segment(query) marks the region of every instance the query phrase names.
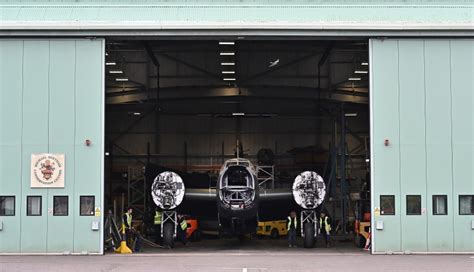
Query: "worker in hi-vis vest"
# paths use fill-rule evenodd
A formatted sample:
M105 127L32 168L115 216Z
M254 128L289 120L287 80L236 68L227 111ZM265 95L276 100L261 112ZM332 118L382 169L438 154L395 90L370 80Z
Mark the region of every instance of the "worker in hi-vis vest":
M296 247L296 240L297 220L296 213L295 211L291 211L290 214L287 219L287 223L288 239L288 244L290 248L292 247Z
M183 244L184 245L186 245L187 242L186 231L188 227L188 225L184 215L180 214L178 214L178 220L177 233L179 238Z
M156 208L154 218L154 228L156 237L155 242L155 243L159 243L161 240L161 228L163 212Z
M320 216L319 222L320 232L324 239L325 239L326 247L329 247L330 245L330 237L331 225L331 221L329 217L326 213L325 211L321 211Z
M131 248L133 249L130 244L130 241L133 235L132 234L132 217L133 209L129 207L125 212L123 215L122 220L122 226L125 230L125 241L127 241L127 245Z

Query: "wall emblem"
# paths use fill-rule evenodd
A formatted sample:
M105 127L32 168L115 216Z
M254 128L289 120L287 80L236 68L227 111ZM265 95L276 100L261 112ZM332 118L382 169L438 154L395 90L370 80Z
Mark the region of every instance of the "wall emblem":
M64 174L65 176L64 154L31 154L31 188L64 188Z

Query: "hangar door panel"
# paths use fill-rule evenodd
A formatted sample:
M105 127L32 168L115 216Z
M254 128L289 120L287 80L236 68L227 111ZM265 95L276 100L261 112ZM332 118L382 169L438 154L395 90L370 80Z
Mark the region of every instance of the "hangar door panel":
M0 189L0 196L14 196L15 213L7 216L0 215L2 227L0 231L0 252L45 253L80 252L101 253L101 232L92 230L92 222L101 222L100 213L81 217L79 202L82 195L95 196L94 210L98 206L102 211L103 133L103 97L104 41L83 39L0 39ZM64 166L64 188L31 188L31 155L43 153L63 154L65 159ZM84 144L85 139L90 139L93 143L90 147Z
M379 223L378 228L374 227L374 252L400 251L431 252L474 251L474 231L471 226L474 219L474 215L461 215L459 208L459 195L474 195L474 179L472 169L474 148L473 141L474 91L472 74L474 74L474 40L426 39L372 39L370 43L371 95L371 123L373 214L373 224ZM385 196L393 196L396 201L380 203ZM383 212L388 208L394 208L394 213Z

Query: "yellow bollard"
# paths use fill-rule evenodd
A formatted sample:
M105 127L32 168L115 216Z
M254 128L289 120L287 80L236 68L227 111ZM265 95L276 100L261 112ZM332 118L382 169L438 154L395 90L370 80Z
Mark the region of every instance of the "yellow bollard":
M119 248L118 247L115 251L115 253L124 254L131 254L132 252L132 250L127 246L125 238L125 225L126 224L122 223L122 239Z

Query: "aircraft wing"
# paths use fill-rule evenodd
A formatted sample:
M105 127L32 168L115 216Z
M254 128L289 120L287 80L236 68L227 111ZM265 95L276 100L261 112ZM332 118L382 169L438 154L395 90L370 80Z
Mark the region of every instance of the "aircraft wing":
M292 190L291 188L268 189L266 189L260 188L260 194L259 192L260 200L263 201L286 200L291 200L293 199L293 195Z
M198 201L216 201L216 189L214 188L203 189L197 188L186 188L185 195L185 200ZM260 189L259 197L260 196L260 201L288 200L293 199L292 188L285 188L283 189Z
M210 188L206 189L202 188L186 188L185 192L185 196L184 199L190 201L215 201L216 199L216 189L214 188Z

